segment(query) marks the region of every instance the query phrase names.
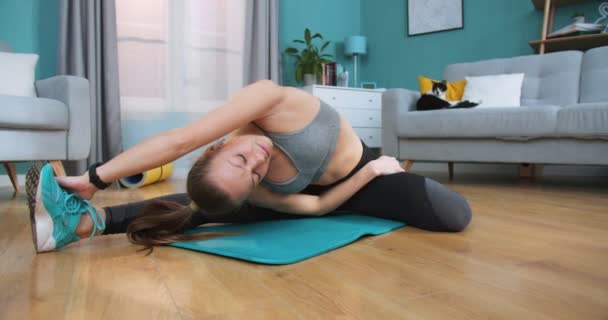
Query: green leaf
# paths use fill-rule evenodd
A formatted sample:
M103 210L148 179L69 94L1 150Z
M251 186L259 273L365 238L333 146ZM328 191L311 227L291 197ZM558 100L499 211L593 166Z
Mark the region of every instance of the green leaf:
M305 44L306 43L302 40L293 40L293 42Z
M330 41L328 41L324 43L320 50L322 52L330 43Z
M320 39L324 40L321 34L317 33L313 36L312 35L312 39L316 38L320 38Z
M311 39L310 31L307 27L305 30L305 35L304 33L306 44L309 45L310 45Z
M299 50L295 48L291 47L289 47L284 51L287 53L295 54L299 52Z

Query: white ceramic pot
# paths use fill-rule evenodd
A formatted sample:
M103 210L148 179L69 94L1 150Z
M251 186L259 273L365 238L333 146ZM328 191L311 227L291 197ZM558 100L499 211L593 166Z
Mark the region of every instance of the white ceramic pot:
M317 84L317 80L315 75L313 74L304 74L304 82L306 86L313 85Z
M585 17L583 16L577 16L572 18L573 23L584 23L585 21Z

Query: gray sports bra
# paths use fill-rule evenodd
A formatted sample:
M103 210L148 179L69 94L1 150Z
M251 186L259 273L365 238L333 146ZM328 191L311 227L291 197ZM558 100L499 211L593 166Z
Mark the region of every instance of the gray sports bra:
M340 125L340 117L336 110L326 103L320 100L320 110L313 120L304 128L294 132L283 134L264 132L274 143L279 148L283 151L292 162L296 168L298 172L296 176L285 182L278 183L263 179L260 184L273 192L287 194L296 193L304 189L313 181L317 180L326 170L329 162L336 146Z

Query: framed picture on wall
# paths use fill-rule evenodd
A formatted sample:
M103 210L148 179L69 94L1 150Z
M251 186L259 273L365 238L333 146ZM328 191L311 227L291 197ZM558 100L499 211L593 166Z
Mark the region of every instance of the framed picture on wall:
M407 0L407 27L408 36L413 36L449 30L462 29L464 26L464 9L463 0Z

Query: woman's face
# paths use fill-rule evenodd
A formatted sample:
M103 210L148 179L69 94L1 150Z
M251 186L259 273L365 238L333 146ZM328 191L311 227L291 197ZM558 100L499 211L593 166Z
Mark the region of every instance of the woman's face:
M217 181L219 186L226 192L230 194L231 198L238 201L246 199L250 193L261 181L267 173L273 150L273 143L268 137L261 135L243 135L236 136L225 142L211 147L207 152L211 152L216 153L210 164L210 174L209 178Z

